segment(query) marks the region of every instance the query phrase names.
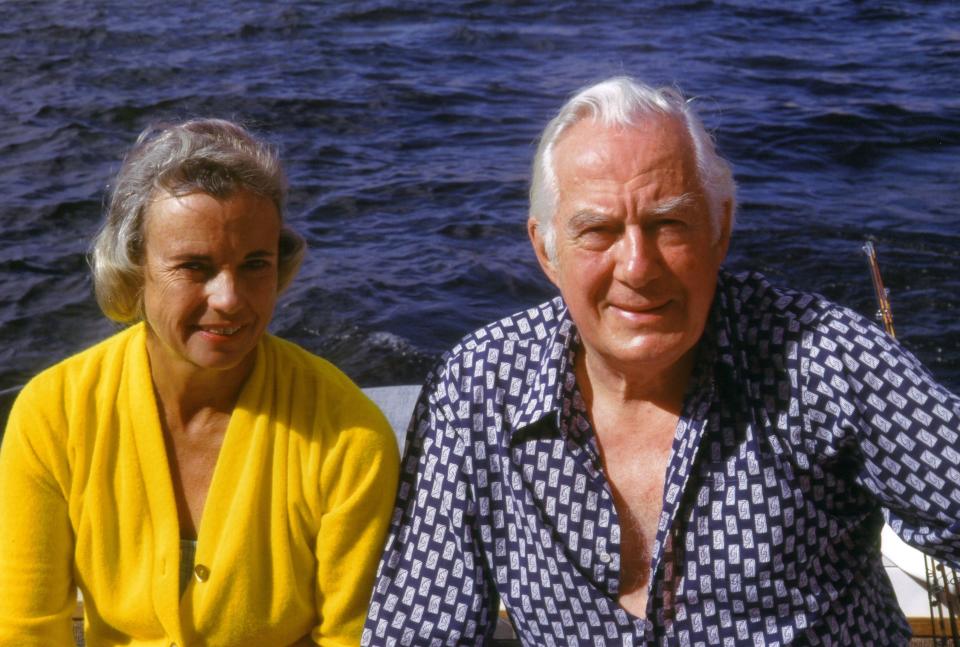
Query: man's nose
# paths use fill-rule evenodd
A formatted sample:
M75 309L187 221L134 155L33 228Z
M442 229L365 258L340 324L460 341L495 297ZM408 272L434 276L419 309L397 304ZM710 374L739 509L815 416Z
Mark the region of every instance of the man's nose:
M209 281L207 285L208 291L208 302L211 307L219 311L228 312L236 311L240 304L240 298L236 278L231 271L221 271Z
M660 254L655 241L653 237L644 233L640 227L628 227L623 236L618 242L618 247L614 277L619 281L630 287L637 288L642 287L659 276L662 270Z

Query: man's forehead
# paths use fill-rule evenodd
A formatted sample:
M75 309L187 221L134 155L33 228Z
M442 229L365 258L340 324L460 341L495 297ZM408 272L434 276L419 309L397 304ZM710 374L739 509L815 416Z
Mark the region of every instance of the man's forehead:
M670 117L661 116L655 120L648 120L637 126L610 126L589 121L575 124L558 143L554 153L553 168L560 193L586 183L598 187L608 186L615 191L620 186L666 181L668 185L680 183L673 190L683 192L699 190L699 175L691 140L682 122Z
M598 117L588 116L567 127L556 139L555 148L560 148L571 140L581 144L594 140L601 136L637 137L641 139L662 136L668 134L678 139L684 146L691 146L692 142L686 130L686 125L681 117L669 114L652 113L650 114L639 114L632 117L629 123L607 123Z
M608 125L589 119L574 124L558 139L554 149L555 169L560 172L560 167L576 166L584 170L592 168L601 169L611 161L610 156L629 154L633 157L644 160L650 166L664 165L678 162L685 165L696 163L692 141L681 119L666 115L655 115L633 125Z

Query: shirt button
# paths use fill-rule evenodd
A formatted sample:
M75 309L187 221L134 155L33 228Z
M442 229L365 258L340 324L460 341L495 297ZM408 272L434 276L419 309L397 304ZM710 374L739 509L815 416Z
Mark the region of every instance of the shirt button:
M204 582L208 580L210 574L210 570L205 565L199 564L195 566L194 571L196 578L199 582Z
M611 557L607 552L600 552L599 557L600 561L606 564L610 562L612 558Z

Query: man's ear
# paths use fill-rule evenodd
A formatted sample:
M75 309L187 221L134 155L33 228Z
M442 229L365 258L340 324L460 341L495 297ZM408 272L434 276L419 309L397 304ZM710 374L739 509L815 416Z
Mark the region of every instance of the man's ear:
M718 255L718 264L722 263L727 254L732 234L733 223L732 220L732 202L728 200L723 203L723 211L720 224L720 236L716 243Z
M551 282L559 288L559 284L557 279L558 273L555 261L547 254L545 233L543 230L543 226L536 217L531 216L528 220L527 225L528 233L538 261L544 273Z

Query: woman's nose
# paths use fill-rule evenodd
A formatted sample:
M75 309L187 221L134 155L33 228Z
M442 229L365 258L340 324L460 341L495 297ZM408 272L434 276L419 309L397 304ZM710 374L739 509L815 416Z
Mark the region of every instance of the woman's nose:
M230 312L235 310L240 305L240 300L238 292L236 279L232 273L227 271L220 271L208 284L208 301L211 307L219 311Z

